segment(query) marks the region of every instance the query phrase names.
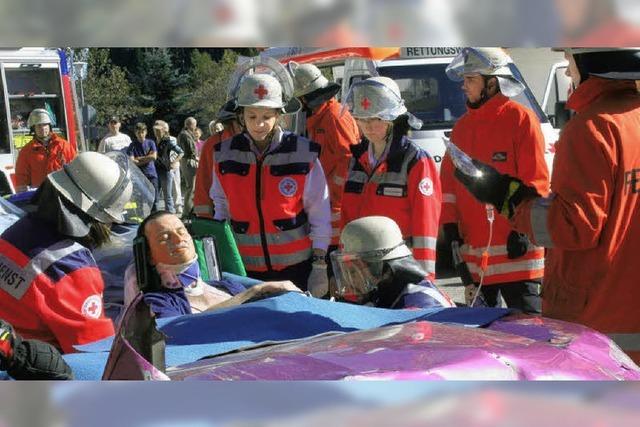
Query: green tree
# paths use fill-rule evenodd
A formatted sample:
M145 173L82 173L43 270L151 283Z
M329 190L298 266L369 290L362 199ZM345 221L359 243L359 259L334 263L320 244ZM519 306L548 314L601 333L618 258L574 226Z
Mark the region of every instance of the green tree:
M85 102L93 106L97 112L96 121L101 124L106 124L109 116L116 115L124 119L151 112L136 102L134 89L128 80L124 69L111 63L109 48L90 48L88 54L88 61L87 78L84 85Z
M130 77L138 92L138 102L145 107L153 110L152 119L161 119L167 121L174 130L182 127L182 118L178 114L178 96L181 91L188 81L190 75L181 73L179 68L173 64L171 50L164 48L154 48L152 49L144 49L137 51L137 66Z
M188 85L181 93L179 97L179 111L185 115L192 115L197 119L206 135L208 133L207 124L216 117L216 113L226 100L227 94L227 87L235 69L238 55L234 50L226 49L220 61L214 61L208 53L194 50L191 55L191 69L189 73Z

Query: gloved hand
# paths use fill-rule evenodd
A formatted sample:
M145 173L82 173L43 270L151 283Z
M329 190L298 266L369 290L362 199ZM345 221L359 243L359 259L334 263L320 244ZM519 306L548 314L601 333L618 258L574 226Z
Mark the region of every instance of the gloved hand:
M507 245L507 254L509 259L514 259L518 258L522 256L526 253L528 249L529 241L527 235L513 231L512 230L508 236Z
M13 364L15 344L17 340L19 345L20 338L16 336L12 326L8 323L0 319L0 370L6 371Z
M307 289L313 296L317 298L321 298L327 294L329 289L329 283L327 273L327 265L324 263L315 263L315 261L312 265L312 270L308 278L307 285Z
M467 175L456 169L454 175L468 190L476 199L483 203L492 204L498 212L507 217L511 218L515 212L515 209L523 200L540 196L535 189L524 184L518 179L506 174L502 174L492 167L477 160L473 160L474 165L482 172L482 176L478 177Z

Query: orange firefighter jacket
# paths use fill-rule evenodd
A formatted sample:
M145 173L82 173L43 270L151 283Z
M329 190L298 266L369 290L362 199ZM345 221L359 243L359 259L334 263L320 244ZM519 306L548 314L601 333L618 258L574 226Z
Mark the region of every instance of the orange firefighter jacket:
M537 243L548 247L545 269L542 313L546 316L583 324L608 334L639 363L640 359L640 285L637 265L640 248L640 98L633 81L621 81L600 79L593 76L580 84L566 105L577 113L566 125L557 144L550 197L531 200L519 205L513 220L515 226L532 237Z
M339 244L340 226L340 211L342 203L342 194L351 155L350 146L359 143L359 131L354 119L347 110L341 115L342 105L334 98L333 98L323 104L307 119L306 126L309 139L321 145L320 161L328 184L331 207L332 223L332 236L331 245Z
M470 156L492 166L500 172L517 177L526 184L536 188L541 195L548 195L549 177L544 157L544 139L539 121L534 112L498 93L477 109L470 109L458 120L451 133L451 141ZM441 224L457 223L464 241L463 256L475 280L479 282L482 255L489 242L489 225L486 206L478 201L453 177L454 167L449 157L445 156L441 170L443 205ZM524 255L515 259L508 259L506 243L512 228L507 219L495 213L491 243L488 249L488 261L483 283L489 285L541 278L544 270L544 249L531 245Z
M76 150L74 146L58 135L52 132L49 143L46 148L41 142L34 138L20 150L16 165L16 184L18 187L22 186L39 187L49 173L56 171L62 168L64 164L71 162L76 157Z

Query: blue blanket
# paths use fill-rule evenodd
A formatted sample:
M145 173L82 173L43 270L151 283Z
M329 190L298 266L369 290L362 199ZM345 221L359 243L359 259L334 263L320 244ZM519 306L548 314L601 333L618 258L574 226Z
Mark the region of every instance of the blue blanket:
M485 326L509 313L508 309L460 308L417 310L392 310L367 307L310 298L298 293L289 293L283 295L231 308L208 313L175 317L158 320L158 326L167 337L166 358L167 366L175 366L196 361L204 357L217 355L265 341L284 341L302 338L332 331L349 332L420 320L454 323L472 327ZM81 353L66 355L65 359L70 364L77 379L88 380L100 379L106 362L112 339L110 338L77 348Z

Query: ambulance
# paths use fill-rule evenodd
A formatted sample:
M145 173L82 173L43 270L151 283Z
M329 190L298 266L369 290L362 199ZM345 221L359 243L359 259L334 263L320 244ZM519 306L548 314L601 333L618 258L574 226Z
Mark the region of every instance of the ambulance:
M291 60L301 63L313 63L321 69L324 75L341 85L340 97L344 98L352 83L374 76L383 76L393 78L398 84L407 109L424 122L421 130L411 130L410 138L427 151L432 156L439 169L445 150L443 137L449 134L457 119L466 112L465 99L460 82L452 82L445 74L446 67L463 48L457 47L348 48L293 48L270 48L263 51L261 55L272 57L285 64ZM524 83L526 89L514 99L533 111L539 118L545 139L545 158L551 171L554 147L559 135L558 129L554 129L515 64L510 62L509 67L514 76ZM300 112L295 122L295 132L304 132L305 119Z
M27 126L27 120L31 111L36 108L45 108L49 113L53 122L53 131L76 145L75 106L70 72L66 52L62 49L34 48L22 48L20 49L0 49L0 195L15 193L15 165L19 151L34 137Z

